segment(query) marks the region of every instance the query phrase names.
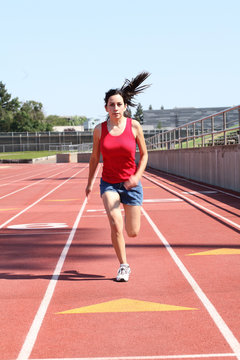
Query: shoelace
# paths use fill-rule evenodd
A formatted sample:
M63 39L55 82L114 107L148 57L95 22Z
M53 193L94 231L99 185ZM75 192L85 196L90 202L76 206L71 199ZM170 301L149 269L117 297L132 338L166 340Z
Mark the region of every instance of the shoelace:
M125 274L129 273L128 272L128 267L126 266L121 266L119 269L118 273L122 275Z

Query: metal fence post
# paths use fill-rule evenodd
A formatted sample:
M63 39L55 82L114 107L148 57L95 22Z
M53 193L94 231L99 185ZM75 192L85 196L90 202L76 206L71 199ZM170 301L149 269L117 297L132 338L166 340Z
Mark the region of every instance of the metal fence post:
M212 116L211 119L211 125L212 139L212 146L214 146L214 116Z
M193 128L193 146L195 149L195 137L196 129L196 125L194 121Z
M203 120L201 120L201 136L202 142L201 143L203 148L204 146L204 127Z
M226 128L226 114L224 111L223 116L223 124L224 138L224 145L228 144L227 143L227 139Z

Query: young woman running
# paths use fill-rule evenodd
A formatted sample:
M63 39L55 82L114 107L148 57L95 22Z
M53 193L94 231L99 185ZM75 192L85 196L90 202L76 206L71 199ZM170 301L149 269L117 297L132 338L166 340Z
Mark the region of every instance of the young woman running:
M140 180L147 163L148 156L142 128L139 122L128 117L127 106L137 106L133 101L134 97L150 85L140 85L150 74L146 72L142 72L130 81L126 80L121 88L117 89L110 89L105 95L105 108L108 113L108 120L96 126L93 135L93 148L90 160L88 182L86 189L86 197L90 194L92 190L94 176L101 154L103 159L103 169L100 184L100 191L104 206L108 217L111 230L111 240L120 264L116 279L118 281L128 281L131 270L127 261L124 236L123 235L123 218L121 212L121 202L123 206L125 214L125 228L129 237L135 237L139 233L140 227L141 206L143 198L143 192ZM138 167L135 161L136 144L138 145L140 156Z

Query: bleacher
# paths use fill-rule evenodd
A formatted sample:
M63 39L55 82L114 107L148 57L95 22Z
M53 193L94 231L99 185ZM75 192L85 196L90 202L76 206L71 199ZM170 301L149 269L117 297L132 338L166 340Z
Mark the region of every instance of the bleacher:
M226 144L229 145L239 144L240 142L240 138L239 131L234 131L236 132L231 132L226 134ZM214 140L214 145L212 140L208 140L205 144L205 146L220 145L225 145L225 140L223 135L219 136L217 136Z
M168 129L177 127L193 121L197 120L219 112L229 108L228 106L224 107L220 107L200 108L177 108L169 109L151 110L147 110L143 111L144 117L144 125L151 125L155 128ZM222 121L220 118L218 122Z

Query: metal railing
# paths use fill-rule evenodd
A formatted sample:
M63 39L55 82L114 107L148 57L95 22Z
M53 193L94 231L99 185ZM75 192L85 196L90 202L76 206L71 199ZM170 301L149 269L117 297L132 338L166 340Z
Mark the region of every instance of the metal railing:
M211 115L188 123L167 131L163 131L156 135L147 139L146 140L148 150L161 150L178 149L198 147L222 145L239 144L240 142L240 105L239 105Z
M93 143L82 143L84 144L74 145L69 145L65 144L57 145L49 145L49 150L52 151L58 151L75 152L83 153L86 152L90 152L92 151Z
M0 132L0 153L5 152L11 152L34 151L46 151L53 150L66 151L68 145L71 152L72 151L87 152L92 151L93 132L85 131L83 132L47 132L31 133L27 132L23 133L8 133ZM161 130L155 129L153 130L144 130L144 137L146 138L151 137L157 134Z
M45 151L58 150L62 151L61 147L73 145L77 147L79 146L80 151L85 151L85 145L83 144L88 144L92 142L93 132L47 132L31 133L27 132L23 133L0 133L0 152L11 152L34 151Z

